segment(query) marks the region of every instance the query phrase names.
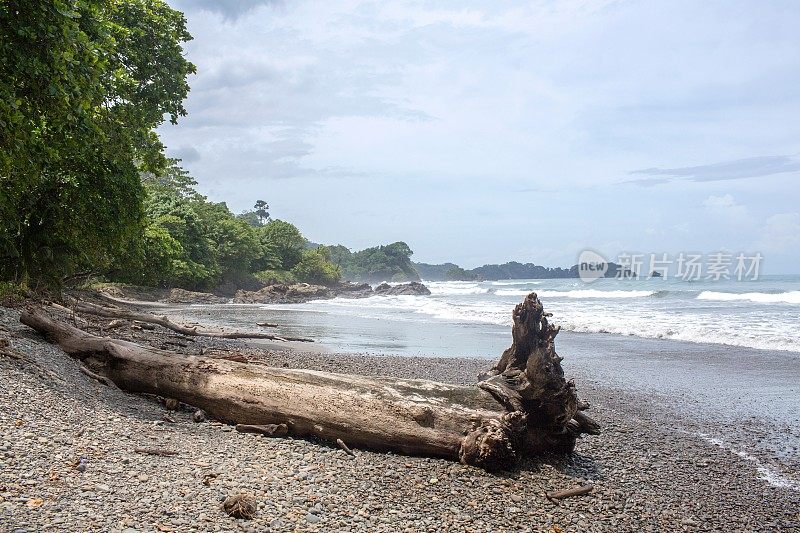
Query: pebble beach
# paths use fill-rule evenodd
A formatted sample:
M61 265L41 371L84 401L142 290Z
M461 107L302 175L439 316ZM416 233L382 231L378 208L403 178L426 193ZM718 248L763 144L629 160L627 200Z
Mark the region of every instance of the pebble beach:
M591 403L591 415L603 425L603 434L582 438L574 455L525 461L516 470L492 474L449 461L356 450L353 458L334 444L239 433L231 426L214 421L195 422L190 405L172 412L157 398L131 394L104 385L81 373L75 361L20 322L17 310L0 307L0 335L18 357L0 356L0 530L7 531L372 531L797 531L800 526L800 491L770 484L747 458L724 449L697 435L690 420L643 395L604 386L581 374L575 378L579 395ZM271 365L373 375L416 377L468 385L492 362L488 359L403 357L342 354L196 338L181 349L191 353L235 350ZM257 500L257 515L251 520L230 518L221 508L226 497L247 492ZM165 330L137 331L121 328L113 334L158 346L174 336ZM543 493L587 484L593 484L592 493L552 503Z

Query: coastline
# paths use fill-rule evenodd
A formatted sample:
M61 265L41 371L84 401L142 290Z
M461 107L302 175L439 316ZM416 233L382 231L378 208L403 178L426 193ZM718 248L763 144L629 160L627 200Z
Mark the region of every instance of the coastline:
M580 365L582 356L559 344L568 376L574 376L582 396L592 404L591 414L604 426L602 435L582 439L571 459L547 458L526 462L515 471L494 475L448 461L358 451L355 461L328 444L289 439L269 439L232 432L230 427L215 423L193 423L189 412L172 413L177 423L164 423L165 408L153 400L103 387L82 374L70 358L17 322L17 311L3 309L2 324L11 334L12 345L39 366L0 358L0 371L10 393L2 396L2 451L0 525L36 529L153 529L157 525L178 530L248 529L299 530L361 529L373 531L462 529L467 530L550 531L555 524L565 531L718 530L789 531L799 526L800 491L770 484L753 461L699 436L706 431L701 419L688 416L693 410L674 410L681 398L665 401L646 391L625 390L608 383ZM416 377L470 385L492 359L355 355L285 347L276 348L216 339L195 339L186 350L235 350L270 365L366 374ZM259 515L251 522L231 520L219 510L219 498L241 488L254 493L260 502ZM592 494L553 505L542 496L543 491L572 487L587 479L596 485ZM154 457L132 452L137 447L167 446L181 452L177 457ZM742 431L738 420L711 420L722 433ZM89 467L83 475L74 471L69 462L81 455L88 457ZM140 337L156 345L164 339L150 332ZM208 473L219 474L207 487L202 481ZM39 498L45 503L33 509L29 503ZM59 379L41 371L49 368Z

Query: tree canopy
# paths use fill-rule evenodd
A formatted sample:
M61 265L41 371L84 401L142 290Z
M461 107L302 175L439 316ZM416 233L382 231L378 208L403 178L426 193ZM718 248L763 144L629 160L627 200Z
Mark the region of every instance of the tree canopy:
M142 172L163 174L168 164L154 129L167 117L173 122L186 113L182 103L188 92L187 76L195 71L195 66L183 57L182 44L191 39L183 15L160 0L6 0L0 4L0 249L0 277L20 282L52 282L81 268L109 266L117 253L143 234L142 217L143 190L140 178Z
M330 247L329 252L333 263L340 267L344 278L353 281L379 282L384 281L419 281L419 276L410 259L413 252L405 242L396 242L388 245L377 246L354 252L341 245Z
M85 269L111 280L145 285L205 290L226 286L236 288L267 279L336 283L341 270L330 262L327 249L310 250L306 239L292 223L271 219L266 200L257 200L252 211L235 216L225 203L213 203L196 191L196 182L176 159L167 159L155 129L166 119L173 123L187 113L182 104L189 91L188 78L196 69L184 56L182 45L191 39L183 14L171 8L164 0L0 0L0 280L35 286L58 286L65 277Z

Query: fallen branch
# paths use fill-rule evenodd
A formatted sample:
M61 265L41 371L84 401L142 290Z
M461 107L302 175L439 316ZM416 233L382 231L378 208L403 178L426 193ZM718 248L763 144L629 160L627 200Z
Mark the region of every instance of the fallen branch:
M248 424L237 424L235 428L237 432L246 433L251 433L260 434L269 437L282 437L288 435L288 426L282 423L280 424L252 425Z
M255 325L262 327L277 328L278 326L278 324L274 323L263 322L259 322Z
M31 360L23 356L14 350L11 346L10 342L6 339L0 339L0 355L3 355L19 361L32 362Z
M344 452L353 457L356 457L356 454L346 445L342 439L338 439L337 438L336 443Z
M76 316L74 310L53 302L54 303L49 304L55 309L63 313L67 314L76 326L86 327L89 323L85 319Z
M593 490L593 484L585 484L578 487L558 491L546 492L545 495L547 499L556 504L558 504L560 500L571 497L588 494Z
M119 388L111 380L92 371L85 366L80 364L79 368L82 373L104 385L114 389Z
M133 307L148 308L156 307L163 308L170 307L170 305L162 302L144 301L131 300L113 297L101 290L94 293L96 295L100 298L115 304L121 304Z
M165 315L160 316L136 311L127 310L117 307L102 306L88 302L78 300L74 300L72 311L100 316L105 318L134 320L133 328L153 329L153 325L158 325L187 336L201 336L231 339L259 339L283 341L314 342L307 338L278 336L259 332L223 331L214 331L201 329L197 326L190 327L173 322ZM58 308L68 311L70 310L57 304L52 304Z

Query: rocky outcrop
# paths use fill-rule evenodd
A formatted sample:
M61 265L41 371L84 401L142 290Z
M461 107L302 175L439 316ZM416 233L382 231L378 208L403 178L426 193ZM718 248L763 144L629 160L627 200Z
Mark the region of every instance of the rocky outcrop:
M430 295L431 291L423 284L419 282L411 282L392 286L387 283L383 283L374 289L374 293L377 295L387 296L392 295Z
M304 283L298 283L296 284L275 284L264 287L257 291L249 291L241 290L237 291L233 299L233 303L262 303L266 304L281 303L304 303L312 300L332 298L336 296L336 292L330 288L318 285L312 285Z
M233 303L260 303L264 304L285 303L304 303L312 300L327 299L338 297L347 298L365 298L377 295L427 295L431 294L426 286L418 282L412 282L392 286L385 282L374 289L367 283L355 283L343 282L333 287L328 287L303 283L289 284L272 284L255 291L238 290L233 299Z
M224 303L228 301L226 298L214 295L209 293L190 291L178 288L174 288L170 292L168 296L161 301L169 303L190 304L205 304Z
M358 283L342 282L335 288L336 296L344 298L366 298L376 295L370 284L366 283Z

